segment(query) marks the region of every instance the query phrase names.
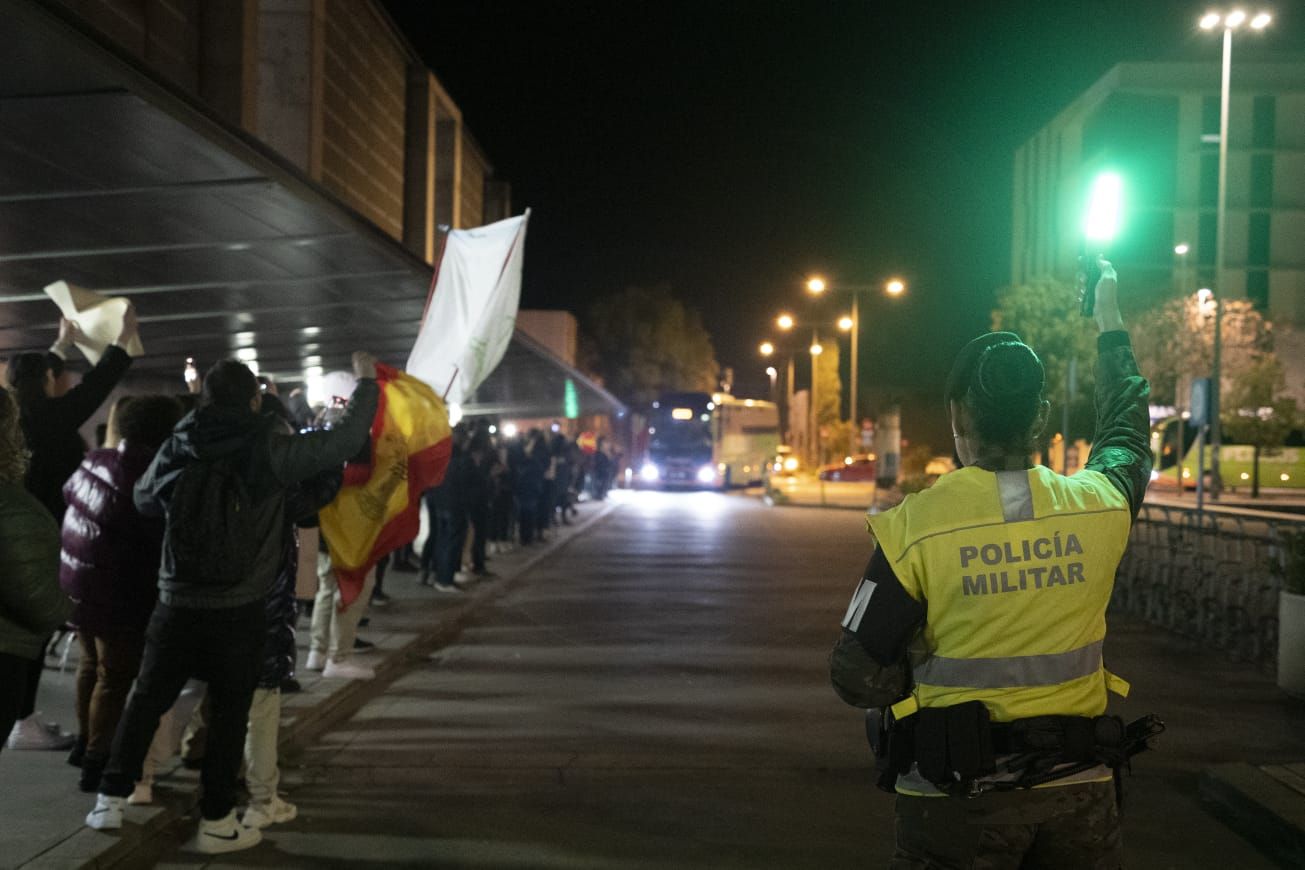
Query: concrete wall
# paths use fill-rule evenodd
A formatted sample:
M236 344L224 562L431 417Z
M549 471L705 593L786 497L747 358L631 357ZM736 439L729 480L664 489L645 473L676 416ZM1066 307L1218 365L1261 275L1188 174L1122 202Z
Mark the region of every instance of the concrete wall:
M578 342L578 325L575 316L567 311L555 310L525 309L518 312L516 324L525 334L548 349L551 353L571 366L576 366Z

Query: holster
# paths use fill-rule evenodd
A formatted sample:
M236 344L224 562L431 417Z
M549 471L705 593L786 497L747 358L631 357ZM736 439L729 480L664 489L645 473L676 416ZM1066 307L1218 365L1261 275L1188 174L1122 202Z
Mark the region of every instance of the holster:
M915 715L915 759L921 776L945 791L965 789L976 779L995 772L995 760L989 711L981 701L972 701L946 707L922 708Z

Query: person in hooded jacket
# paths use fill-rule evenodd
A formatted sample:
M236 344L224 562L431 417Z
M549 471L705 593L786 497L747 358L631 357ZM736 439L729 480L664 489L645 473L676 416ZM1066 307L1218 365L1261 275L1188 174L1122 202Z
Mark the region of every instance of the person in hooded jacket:
M71 603L58 586L59 532L48 512L22 484L28 457L19 423L17 405L8 391L0 388L0 733L8 734L19 714L27 693L27 681L33 662L41 663L46 637L71 613Z
M137 508L147 515L165 515L166 526L157 603L149 625L141 669L116 733L95 806L85 819L89 828L120 829L124 805L142 771L142 764L160 719L192 675L207 681L211 718L201 773L201 820L193 847L204 854L241 850L261 842L261 831L240 824L233 809L250 708L263 656L266 600L284 563L287 492L321 472L340 468L366 442L377 406L376 360L368 354L355 352L353 362L358 383L345 414L331 430L292 435L284 433L273 419L258 414L262 398L253 372L236 360L217 362L205 376L200 409L184 418L134 489Z
M299 552L298 527L315 526L317 512L331 502L341 487L343 476L340 469L329 469L299 484L287 496L282 562L274 584L265 602L266 631L264 640L262 665L251 705L244 753L246 786L251 800L242 818L242 825L259 829L293 820L297 815L297 807L279 796L278 741L281 707L281 685L294 674L296 657L295 630L297 611L295 589ZM263 415L281 418L287 432L294 431L291 415L276 396L264 395L261 411Z
M174 398L163 395L135 397L115 407L114 428L122 440L115 447L93 450L63 487L68 506L63 521L60 584L76 604L69 622L77 628L82 653L76 674L82 791L95 793L129 691L138 671L145 641L145 630L157 598L157 578L164 532L163 520L141 516L133 502L133 488L181 416L181 406Z
M65 506L62 486L78 467L87 449L78 429L100 408L131 365L131 358L125 349L138 336L135 308L127 306L122 330L115 344L107 347L98 362L75 386L69 387L64 376L63 362L83 333L73 320L61 320L57 340L47 353L22 353L10 362L8 374L20 411L21 428L31 455L24 484L52 515L57 528L62 522ZM40 656L33 663L25 684L27 688L17 722L9 733L8 746L12 749L69 749L76 739L54 724L40 721L35 708L44 662Z

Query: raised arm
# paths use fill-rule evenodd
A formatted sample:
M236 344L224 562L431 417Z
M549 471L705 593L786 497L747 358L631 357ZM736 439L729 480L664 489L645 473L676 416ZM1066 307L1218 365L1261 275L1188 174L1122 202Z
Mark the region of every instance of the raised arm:
M1095 317L1099 331L1096 382L1097 430L1086 468L1103 474L1128 499L1134 518L1140 509L1149 480L1153 461L1149 444L1149 382L1141 376L1119 311L1116 272L1109 262L1101 260L1102 277L1097 286Z

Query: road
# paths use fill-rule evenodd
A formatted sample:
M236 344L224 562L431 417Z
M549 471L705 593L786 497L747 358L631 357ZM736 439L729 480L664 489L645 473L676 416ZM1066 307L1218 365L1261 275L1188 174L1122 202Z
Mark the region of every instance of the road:
M663 867L814 868L884 866L892 847L892 798L873 790L858 712L841 704L828 687L826 655L869 546L861 516L851 511L763 507L756 499L707 493L623 493L621 507L483 610L456 640L410 671L297 759L285 780L302 818L270 831L263 846L208 866L324 867L625 868ZM1125 623L1107 652L1112 668L1135 681L1128 713L1161 702L1182 721L1171 723L1174 751L1155 764L1139 762L1126 838L1132 867L1270 866L1251 846L1204 813L1195 800L1196 773L1208 759L1244 757L1247 746L1212 715L1215 695L1230 691L1256 731L1256 751L1271 757L1301 757L1301 709L1277 703L1266 680ZM178 851L166 856L163 866L197 866L194 857Z

